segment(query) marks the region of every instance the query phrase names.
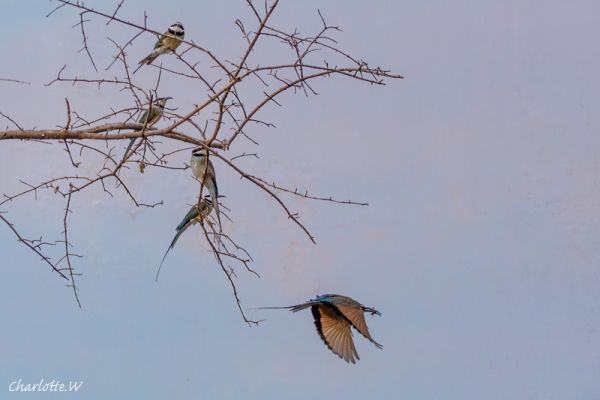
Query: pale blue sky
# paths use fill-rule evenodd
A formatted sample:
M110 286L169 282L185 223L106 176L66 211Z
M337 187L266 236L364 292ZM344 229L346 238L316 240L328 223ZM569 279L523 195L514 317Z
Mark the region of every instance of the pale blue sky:
M254 128L259 148L240 141L235 152L260 151L261 160L240 163L246 169L315 193L370 202L369 207L352 207L289 199L319 243L314 247L264 194L217 163L220 187L237 223L227 228L252 252L261 280L238 270L243 306L290 305L327 292L345 293L383 312L382 318L367 318L374 338L385 346L382 351L356 336L360 362L349 366L327 351L314 331L310 312L248 311L252 317L267 319L258 328L248 328L240 319L226 281L194 228L184 235L167 260L159 284L154 283L154 270L197 189L189 172L148 171L144 174L126 172L136 194L149 201L165 200L163 208L135 209L121 192L113 199L96 190L75 198L70 230L75 247L86 258L77 261L82 309L77 308L70 291L4 227L0 227L0 249L3 255L0 312L4 321L0 334L0 398L57 399L61 398L226 399L398 398L403 399L596 399L600 397L600 121L600 54L595 43L600 34L600 7L596 1L398 1L351 2L283 1L275 22L307 32L320 27L316 9L344 30L338 37L341 46L360 57L405 75L407 79L379 88L345 80L326 80L315 84L321 95L308 100L301 96L281 98L285 108L271 107L263 116L277 124L277 129ZM44 17L54 3L5 0L0 18L0 52L6 56L0 76L31 81L30 87L1 82L0 109L27 126L43 127L64 124L64 96L85 113L104 113L111 104L131 105L127 96L80 86L43 87L66 62L73 73L91 74L86 55L75 53L81 46L75 11L62 10L50 19ZM138 21L146 9L150 26L160 31L176 19L184 22L187 37L225 56L234 57L242 45L232 20L250 17L243 1L214 2L178 1L167 11L162 1L127 1L120 16ZM71 171L62 147L29 143L0 142L0 193L14 193L22 187L18 179L35 182ZM6 207L7 215L27 236L60 237L63 200L47 192ZM8 394L8 384L19 378L31 383L41 379L84 380L79 395ZM206 95L167 78L162 87L183 110ZM104 22L96 21L93 39L99 64L105 66L110 58ZM148 34L129 51L133 59L142 58L155 41ZM139 83L152 85L155 73L142 70ZM116 2L89 1L90 5L107 8Z

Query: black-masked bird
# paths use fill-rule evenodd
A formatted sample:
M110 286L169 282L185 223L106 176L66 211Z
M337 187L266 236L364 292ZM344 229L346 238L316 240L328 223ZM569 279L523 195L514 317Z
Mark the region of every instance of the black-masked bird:
M166 32L162 34L156 43L152 52L138 63L140 66L144 64L150 64L160 55L170 52L174 52L181 43L184 38L185 31L181 22L176 22L170 26Z
M218 202L218 197L219 197L215 171L212 163L209 158L208 152L206 148L201 147L193 150L190 162L192 171L196 178L198 178L207 189L211 197L212 203L215 209L219 226L221 228L221 223Z

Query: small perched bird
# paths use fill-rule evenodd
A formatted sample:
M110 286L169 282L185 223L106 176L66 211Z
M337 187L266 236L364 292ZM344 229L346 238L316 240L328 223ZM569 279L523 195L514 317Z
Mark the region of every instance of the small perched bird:
M175 245L181 234L189 227L206 219L213 209L213 203L208 197L201 199L199 203L192 206L181 222L176 228L176 234L164 255L156 274L155 281L157 281L161 268L168 253Z
M193 150L190 163L193 174L199 179L209 192L217 217L220 228L221 226L218 203L218 190L214 168L209 158L207 148L200 147Z
M374 315L381 315L381 313L374 309L363 305L349 297L335 294L326 294L318 296L314 299L298 305L285 307L261 307L261 309L290 309L293 313L310 307L316 328L319 335L327 347L334 353L347 362L355 363L360 359L353 342L352 335L351 326L367 339L373 343L376 347L381 349L383 346L376 342L371 336L365 321L364 314L366 311Z
M166 103L170 99L173 97L164 97L162 98L157 98L155 102L148 108L150 109L145 109L138 120L138 123L142 124L146 124L146 127L151 127L162 117ZM125 158L129 152L135 142L137 138L131 138L130 142L125 152L124 157Z
M150 64L160 55L170 52L174 52L181 43L184 38L184 28L181 22L176 22L171 25L165 33L164 32L156 43L152 52L138 63L140 66L144 64Z

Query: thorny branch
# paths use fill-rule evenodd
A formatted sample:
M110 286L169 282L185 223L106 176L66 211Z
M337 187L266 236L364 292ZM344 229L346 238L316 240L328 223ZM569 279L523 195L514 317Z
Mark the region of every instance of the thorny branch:
M70 252L69 246L71 245L68 238L68 226L67 221L69 213L71 212L70 207L72 192L68 192L67 199L63 221L64 232L63 230L64 238L65 253L64 260L66 261L71 283L69 286L73 289L74 296L79 306L81 309L81 305L77 291L78 290L76 286L74 277L75 275L71 261L71 256L78 256Z
M228 168L270 196L292 221L316 244L314 236L279 195L286 194L339 204L364 205L368 203L335 199L331 196L315 196L295 188L290 184L280 184L249 173L233 162L242 157L259 157L258 152L241 148L235 156L228 153L232 146L259 145L254 134L266 128L275 129L274 124L259 117L271 105L282 106L282 95L301 93L308 98L318 94L316 84L322 78L340 77L375 85L385 85L388 80L403 78L379 66L375 67L339 48L333 36L340 32L339 27L327 23L321 12L317 11L322 26L314 35L305 35L273 25L271 21L278 8L279 0L267 0L258 7L250 0L244 1L250 11L250 23L235 18L235 25L241 33L244 47L237 61L231 61L187 38L173 55L162 55L159 61L171 56L175 66L163 66L161 61L144 67L149 73L158 72L154 88L143 88L141 79L131 73L128 51L132 51L137 40L150 35L158 37L163 31L150 28L145 12L141 24L122 18L124 0L120 0L112 11L95 10L78 1L57 0L58 4L46 17L62 10L74 9L78 14L78 22L72 27L79 28L84 52L94 68L89 76L69 75L66 63L46 86L63 84L96 86L99 90L113 88L132 105L118 109L100 110L97 115L85 117L77 109L77 102L66 100L66 124L57 128L28 128L0 110L0 115L17 128L0 130L0 140L27 140L62 144L72 167L94 167L96 172L90 175L71 174L45 179L37 185L18 180L26 187L16 194L4 194L0 206L5 206L32 194L37 197L38 191L49 190L66 200L63 227L64 254L58 262L53 263L43 250L50 243L25 239L1 213L0 218L22 242L63 278L69 280L77 303L81 307L72 259L79 256L73 252L67 223L72 205L72 198L97 185L109 196L113 197L111 182L137 207L153 207L163 204L162 200L149 203L140 202L128 185L128 177L119 171L137 162L141 173L146 167L186 171L188 164L181 165L180 156L197 147L205 147L218 168ZM246 318L235 282L235 270L225 261L230 261L259 276L251 267L253 257L226 232L215 228L216 220L214 214L200 226L217 262L228 279L238 308L244 321L250 325L259 323ZM162 73L186 83L190 91L198 95L196 104L188 104L183 112L166 108L159 127L135 122L144 110L150 111L150 106L158 96ZM97 37L106 37L116 50L109 60L100 60L99 52L94 52L97 59L107 65L104 71L98 71L91 49ZM275 62L267 62L271 55L261 51L263 42L277 45L289 50L288 57ZM107 34L88 36L88 22L95 18L103 19ZM131 30L131 36L122 41L110 38L110 28L116 24ZM232 224L234 212L220 203L221 214ZM122 146L114 146L137 138L130 150L122 154ZM30 83L1 77L0 81L28 84ZM165 146L166 141L180 147L175 151ZM244 143L235 140L239 137L246 139ZM62 261L67 267L57 268ZM203 187L201 182L200 201Z
M38 244L35 244L36 241L34 240L25 239L16 229L12 223L7 220L4 216L0 214L0 218L11 230L17 237L20 242L24 244L40 257L43 261L47 264L58 274L63 278L68 280L69 278L51 262L49 257L45 256L40 250L43 245L48 243L41 242L41 239Z

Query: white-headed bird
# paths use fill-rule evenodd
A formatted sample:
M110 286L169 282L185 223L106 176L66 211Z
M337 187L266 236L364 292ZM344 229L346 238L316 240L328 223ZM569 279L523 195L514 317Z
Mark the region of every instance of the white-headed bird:
M356 363L359 357L353 342L351 327L355 329L378 348L384 347L372 338L365 321L364 314L366 311L374 315L381 315L381 313L374 309L363 305L349 297L335 294L326 294L318 296L314 299L298 305L285 307L263 307L260 309L290 309L293 313L310 307L316 328L319 335L327 347L334 353L347 362Z
M156 43L152 52L138 63L140 66L144 64L150 64L160 55L170 52L174 52L181 43L184 38L184 28L181 22L176 22L170 26L166 32L162 34Z
M215 171L212 163L209 159L208 150L203 147L193 149L190 163L192 171L196 178L198 178L207 189L211 197L212 203L215 209L219 226L221 228L221 222L219 213L218 198L219 197Z
M164 97L162 98L157 98L153 104L148 108L150 109L145 109L138 120L138 123L142 124L146 124L147 128L151 127L158 122L158 121L163 115L165 106L167 101L173 97ZM135 142L136 138L131 138L130 142L125 152L124 157L126 157Z
M169 251L174 247L181 234L189 227L206 219L213 209L213 203L208 197L201 199L199 203L192 206L181 222L176 228L176 233L170 245L166 251L160 264L156 274L155 280L158 280L160 270Z

